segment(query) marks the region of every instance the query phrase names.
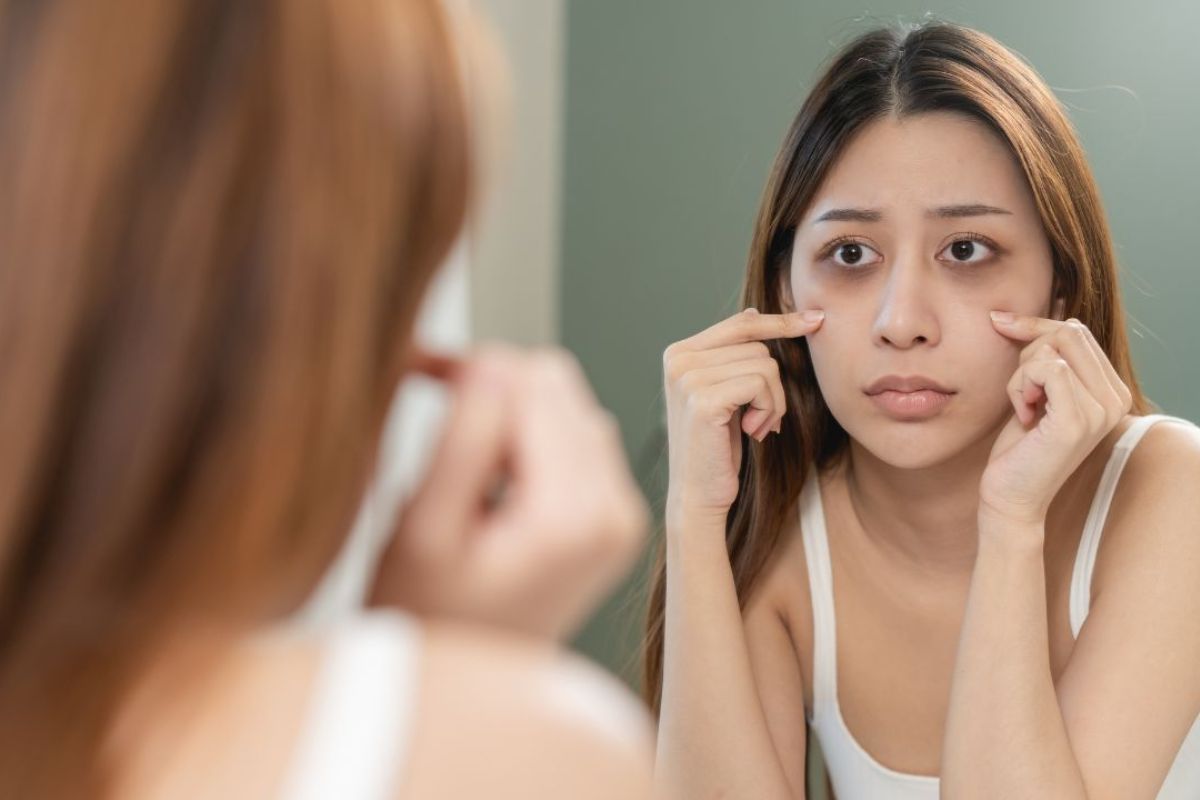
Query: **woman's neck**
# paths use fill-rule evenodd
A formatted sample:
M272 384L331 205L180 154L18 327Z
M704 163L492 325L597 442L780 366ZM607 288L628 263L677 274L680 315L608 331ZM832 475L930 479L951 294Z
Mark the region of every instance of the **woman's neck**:
M999 428L947 461L922 469L897 468L880 460L852 439L843 470L849 504L866 539L891 557L903 559L923 571L959 574L973 569L977 547L978 529L979 485Z

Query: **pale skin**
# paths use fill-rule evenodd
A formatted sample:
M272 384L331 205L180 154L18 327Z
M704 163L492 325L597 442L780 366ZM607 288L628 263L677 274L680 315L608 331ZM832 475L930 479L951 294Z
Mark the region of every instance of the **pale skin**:
M421 637L417 685L403 684L404 706L398 708L411 732L393 794L394 798L649 798L653 743L650 717L621 681L562 646L630 567L644 546L649 511L634 483L611 415L599 406L574 358L558 349L523 350L489 343L461 357L415 351L411 371L442 382L453 397L446 423L422 484L405 502L391 545L382 559L368 600L373 606L402 608L419 617ZM208 647L199 631L183 630L158 670L145 677L120 717L112 742L114 778L123 798L273 797L296 744L328 642L326 636L270 625L240 637L199 685L183 684L192 648ZM498 499L492 490L500 476L508 478L507 491Z
M1166 421L1150 429L1125 467L1107 519L1092 585L1092 608L1076 642L1068 628L1067 589L1085 515L1113 444L1130 423L1129 394L1087 328L1064 316L1051 294L1051 253L1022 173L1002 143L980 125L949 113L875 121L843 152L798 225L785 295L792 309L822 309L824 321L807 325L794 315L742 313L670 348L664 361L673 435L667 542L682 575L725 589L729 565L719 566L721 509L735 452L719 450L713 428L733 426L762 439L782 415L776 376L752 343L780 336L806 336L822 394L851 439L848 458L820 478L833 562L838 631L838 700L849 730L872 757L892 770L941 777L942 797L1153 797L1200 706L1200 591L1200 500L1200 437L1189 427ZM799 707L812 708L812 615L799 529L785 533L783 547L723 645L746 656L685 673L682 654L700 652L702 634L677 621L675 672L665 680L658 780L681 797L759 787L761 796L803 797L806 730ZM885 418L861 392L868 382L887 373L929 375L958 392L942 415L916 424ZM727 702L706 708L711 725L740 724L745 745L687 735L688 703L702 705L701 680L732 686ZM736 371L727 365L716 383L695 375L732 360L762 381L726 414L702 413ZM736 618L736 601L709 600L713 629ZM991 320L991 310L1015 312L1012 325ZM722 761L722 747L745 748ZM749 693L751 709L734 707Z

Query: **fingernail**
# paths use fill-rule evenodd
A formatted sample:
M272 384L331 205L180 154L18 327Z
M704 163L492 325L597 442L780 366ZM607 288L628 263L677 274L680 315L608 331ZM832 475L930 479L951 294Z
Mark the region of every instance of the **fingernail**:
M747 308L743 310L743 313L751 314L752 313L758 313L756 308L754 307L747 307Z
M993 311L990 314L992 319L997 322L1004 323L1012 323L1015 319L1015 314L1011 312Z
M817 322L822 320L825 316L825 312L821 310L807 310L802 313L802 318L807 322Z

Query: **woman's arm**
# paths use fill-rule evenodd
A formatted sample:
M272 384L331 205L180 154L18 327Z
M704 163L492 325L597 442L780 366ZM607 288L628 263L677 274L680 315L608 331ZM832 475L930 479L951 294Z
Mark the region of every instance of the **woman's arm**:
M715 518L704 520L667 520L667 569L663 688L655 771L656 798L751 798L769 800L804 797L803 780L791 788L775 750L760 701L725 542L723 522ZM803 743L803 694L794 710ZM803 762L803 746L795 756Z
M667 348L664 354L664 389L667 401L670 475L667 499L663 674L655 781L662 798L721 798L778 800L803 796L802 780L794 795L776 752L775 744L804 739L802 734L780 735L773 745L772 733L790 724L776 715L769 729L755 682L755 671L725 540L727 515L738 494L744 436L760 441L779 429L787 405L778 364L763 341L807 335L820 327L823 313L762 314L751 307ZM772 653L762 663L776 680L788 654L782 648L791 641L770 616L755 615L755 655L760 657L764 646ZM770 687L774 695L795 697L799 668ZM793 724L804 725L802 691ZM803 761L803 749L793 756Z
M953 673L941 763L941 793L943 798L1086 798L1083 780L1072 752L1058 704L1050 670L1042 544L1044 528L981 519L978 549Z
M951 692L942 765L943 797L1154 798L1200 706L1200 517L1200 432L1163 423L1148 432L1127 463L1110 511L1093 585L1100 586L1066 667L1055 686L1050 674L1044 572L1039 531L981 520L979 553L971 586Z

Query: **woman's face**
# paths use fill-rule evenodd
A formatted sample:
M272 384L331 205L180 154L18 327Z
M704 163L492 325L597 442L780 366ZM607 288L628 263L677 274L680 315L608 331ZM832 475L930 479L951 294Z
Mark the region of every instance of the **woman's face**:
M988 315L992 309L1046 317L1062 313L1051 305L1052 253L1023 172L1006 144L981 122L953 112L931 112L900 119L890 115L868 124L855 135L829 172L797 228L789 274L792 299L797 309L818 308L827 312L821 329L806 337L816 377L831 412L851 437L882 461L903 468L919 468L943 462L999 428L1012 412L1005 386L1018 365L1021 345L998 334ZM899 418L882 410L864 389L885 375L926 376L955 392L936 414L921 418Z

